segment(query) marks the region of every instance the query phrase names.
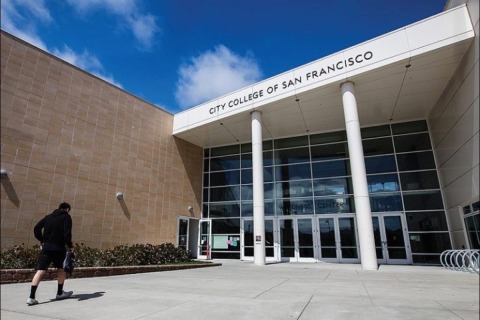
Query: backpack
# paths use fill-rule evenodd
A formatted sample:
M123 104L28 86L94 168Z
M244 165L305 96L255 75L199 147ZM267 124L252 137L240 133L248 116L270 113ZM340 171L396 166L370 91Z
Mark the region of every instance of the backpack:
M63 270L68 273L70 274L72 273L74 269L75 255L72 251L67 251L66 254L63 264Z

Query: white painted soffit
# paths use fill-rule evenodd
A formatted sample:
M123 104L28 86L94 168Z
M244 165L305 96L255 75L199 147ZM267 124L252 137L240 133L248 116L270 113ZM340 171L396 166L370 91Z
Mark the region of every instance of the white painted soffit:
M174 115L173 134L201 147L247 141L250 137L248 121L250 112L257 109L264 113L263 120L267 136L273 137L299 134L320 128L310 128L308 122L309 116L327 110L329 99L341 100L338 84L350 79L361 85L369 81L373 83L372 75L382 74L378 79L392 79L391 97L383 97L386 101L395 99L397 104L404 82L405 66L416 59L424 64L417 71L425 70L425 66L432 65L429 61L429 55L438 60L434 70L429 70L429 78L423 80L439 82L435 88L431 88L432 92L442 89L474 37L474 32L465 6L460 6L352 47L223 96ZM275 117L268 117L282 110L289 112L289 128L275 129ZM323 101L314 108L302 105L292 106L292 102L301 96L302 102L310 96ZM451 66L443 71L438 61ZM321 129L328 130L328 119L322 119L326 123ZM368 105L376 106L375 100ZM435 74L435 69L439 69L439 75ZM399 111L392 110L391 115ZM404 80L395 81L396 77ZM332 101L332 108L337 107ZM401 83L398 89L396 83ZM383 110L385 114L391 112ZM437 79L443 79L442 83Z

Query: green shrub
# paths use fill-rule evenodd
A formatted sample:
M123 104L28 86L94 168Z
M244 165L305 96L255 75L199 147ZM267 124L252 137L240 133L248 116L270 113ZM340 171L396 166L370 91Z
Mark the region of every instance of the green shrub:
M87 267L120 266L153 265L170 264L190 261L192 258L189 252L170 243L166 243L158 245L144 244L136 244L131 246L123 245L117 246L111 249L103 250L87 247L82 243L75 246L75 252L76 258L75 267ZM37 260L40 249L37 244L31 248L27 248L24 244L8 249L1 249L1 269L11 269L34 268Z
M21 245L17 245L12 248L6 249L2 248L1 253L0 261L1 269L13 269L34 268L36 264L39 255L40 249L39 245L35 245L31 248L27 248L23 242Z

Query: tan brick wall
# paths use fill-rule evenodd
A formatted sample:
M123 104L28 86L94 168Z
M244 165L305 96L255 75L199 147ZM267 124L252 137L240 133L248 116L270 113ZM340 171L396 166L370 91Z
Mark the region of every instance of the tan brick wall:
M64 200L72 205L73 231L74 242L103 249L122 244L176 242L177 215L199 216L201 203L202 149L172 136L173 115L95 77L2 31L1 36L1 168L7 170L8 178L1 179L1 246L6 247L22 243L34 245L33 227L39 219L56 208ZM123 203L116 199L116 192L124 193ZM192 215L186 208L191 205L195 208Z

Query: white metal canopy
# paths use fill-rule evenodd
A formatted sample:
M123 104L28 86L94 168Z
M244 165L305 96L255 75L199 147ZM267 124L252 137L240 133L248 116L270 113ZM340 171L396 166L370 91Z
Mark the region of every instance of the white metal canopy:
M209 147L251 142L251 111L258 110L262 112L263 139L268 139L345 129L340 84L348 80L354 82L360 122L364 126L427 118L472 42L474 33L466 7L460 6L437 15L292 70L187 110L175 115L173 134L178 137L201 147Z

